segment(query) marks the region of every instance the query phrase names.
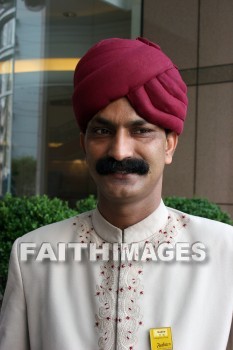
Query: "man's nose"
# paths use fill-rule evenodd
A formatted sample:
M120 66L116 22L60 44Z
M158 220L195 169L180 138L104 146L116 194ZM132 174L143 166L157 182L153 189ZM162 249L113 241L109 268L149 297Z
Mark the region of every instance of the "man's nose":
M129 131L123 130L118 130L112 140L110 146L109 144L108 156L112 157L116 160L120 161L126 158L130 158L133 157L133 141L128 132Z

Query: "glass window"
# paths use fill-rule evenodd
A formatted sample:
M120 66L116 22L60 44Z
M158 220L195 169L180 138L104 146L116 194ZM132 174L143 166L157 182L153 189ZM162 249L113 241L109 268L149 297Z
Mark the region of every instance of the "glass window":
M1 34L0 48L2 48L10 46L14 44L14 19L12 19L10 20L4 24L2 29Z
M12 117L11 119L12 113L12 96L10 95L0 99L0 185L1 183L0 192L0 196L10 191L10 186L11 164L11 127Z
M103 38L114 37L130 38L140 36L140 26L141 0L72 0L62 1L52 0L48 2L29 0L25 1L17 0L16 38L13 111L14 109L12 148L12 161L13 169L12 186L15 194L23 194L44 193L66 199L73 203L78 199L95 192L95 187L88 174L83 154L79 145L79 131L74 116L71 102L73 75L73 71L78 60L92 45Z
M11 161L12 139L12 119L13 115L12 102L13 78L13 59L14 45L15 23L15 17L14 19L15 12L13 7L12 9L12 1L3 1L0 6L0 196L1 196L10 191L11 179Z

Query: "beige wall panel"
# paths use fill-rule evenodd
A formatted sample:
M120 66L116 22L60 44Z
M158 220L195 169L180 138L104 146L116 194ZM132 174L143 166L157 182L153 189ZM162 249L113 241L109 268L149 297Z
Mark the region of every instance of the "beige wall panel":
M181 69L196 67L197 33L197 12L198 2L195 0L171 0L149 1L145 0L144 3L143 28L143 36L159 44L164 51L169 55L178 66Z
M221 205L221 207L220 205L221 209L230 215L233 221L233 205Z
M196 87L190 87L188 91L189 102L188 115L186 120L183 134L179 137L179 143L172 164L166 167L165 172L163 191L163 196L171 196L175 195L178 196L193 197L194 166L194 156L195 134L195 111Z
M197 181L196 185L197 191L197 195L206 197L215 202L220 203L233 203L233 83L220 84L203 86L199 87L198 129L197 152Z
M200 33L200 66L220 65L225 64L233 63L233 0L206 0L201 2Z

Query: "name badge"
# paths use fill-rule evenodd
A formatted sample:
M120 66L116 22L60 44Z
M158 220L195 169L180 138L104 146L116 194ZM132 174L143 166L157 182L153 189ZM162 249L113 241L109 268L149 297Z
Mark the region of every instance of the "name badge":
M159 349L164 350L173 350L172 334L171 329L170 327L161 327L163 328L158 328L150 329L150 334L151 350L155 350Z

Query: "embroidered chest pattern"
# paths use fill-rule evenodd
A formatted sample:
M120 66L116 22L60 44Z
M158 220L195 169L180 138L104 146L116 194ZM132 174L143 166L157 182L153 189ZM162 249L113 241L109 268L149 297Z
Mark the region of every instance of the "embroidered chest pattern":
M138 304L139 299L143 294L143 289L141 281L142 267L140 263L124 263L108 262L101 267L102 283L96 287L97 292L96 296L99 300L100 305L99 313L96 317L96 326L99 330L100 336L98 344L100 350L114 350L116 341L120 349L124 350L133 349L133 346L137 340L136 335L138 327L142 324L142 316L140 308Z
M142 282L144 263L134 261L130 262L116 262L109 261L101 264L99 276L96 288L96 292L95 296L99 305L98 312L95 316L95 326L98 330L99 335L98 346L99 350L114 350L117 342L117 349L122 350L134 350L137 343L137 334L139 329L143 324L143 313L140 306L143 300L144 292ZM158 230L143 243L152 243L154 247L163 242L175 243L175 238L180 231L187 226L189 220L188 215L182 215L169 211L166 226ZM102 238L96 234L92 225L91 215L79 217L74 224L77 231L79 243L95 243L101 246L104 242Z
M173 244L175 244L175 238L182 229L186 228L187 225L189 221L188 215L181 215L171 212L170 212L167 219L167 222L164 228L159 229L148 241L149 242L150 242L156 247L161 243L165 242Z

